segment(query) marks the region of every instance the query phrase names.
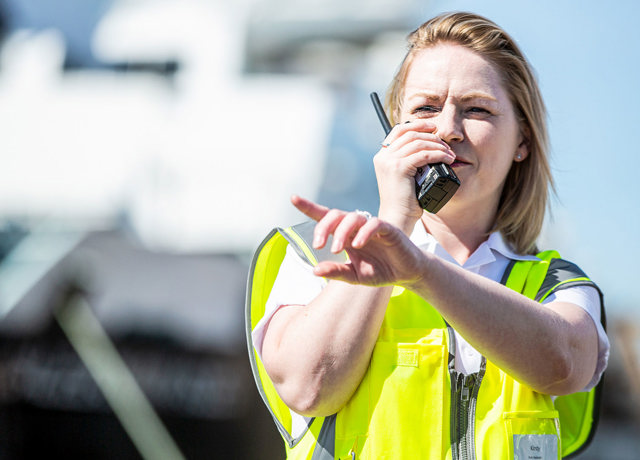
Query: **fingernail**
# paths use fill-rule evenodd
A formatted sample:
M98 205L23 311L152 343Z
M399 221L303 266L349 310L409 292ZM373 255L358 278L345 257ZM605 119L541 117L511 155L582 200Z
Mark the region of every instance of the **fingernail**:
M336 253L339 251L340 246L340 242L336 239L334 239L331 248L331 252Z

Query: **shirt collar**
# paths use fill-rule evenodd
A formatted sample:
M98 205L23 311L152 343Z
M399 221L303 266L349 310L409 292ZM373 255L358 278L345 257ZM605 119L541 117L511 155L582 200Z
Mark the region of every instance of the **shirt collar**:
M500 232L492 232L489 236L471 255L463 265L464 269L468 269L495 262L497 253L511 260L538 260L537 256L517 254L504 239ZM413 242L422 249L441 257L454 263L457 263L440 244L435 237L427 232L421 220L418 220L410 237Z

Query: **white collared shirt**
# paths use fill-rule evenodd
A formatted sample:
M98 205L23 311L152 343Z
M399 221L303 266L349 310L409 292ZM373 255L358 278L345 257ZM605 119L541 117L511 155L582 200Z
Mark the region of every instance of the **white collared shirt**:
M265 314L252 332L253 344L260 355L266 326L273 315L282 305L306 305L317 296L327 283L324 279L313 274L312 268L299 257L292 248L288 247L287 252L278 274L265 308ZM499 232L493 232L474 252L461 267L464 269L500 283L504 272L511 260L538 260L536 256L516 254L506 243ZM547 304L556 300L571 303L579 306L589 313L597 328L599 340L597 367L591 381L583 391L589 390L597 384L608 362L609 350L609 341L600 321L600 296L595 288L588 286L579 286L561 290L547 297L542 304ZM479 371L481 356L461 335L456 332L456 355L455 366L458 371L467 374ZM419 219L410 238L414 243L424 251L460 266L453 258L424 227Z

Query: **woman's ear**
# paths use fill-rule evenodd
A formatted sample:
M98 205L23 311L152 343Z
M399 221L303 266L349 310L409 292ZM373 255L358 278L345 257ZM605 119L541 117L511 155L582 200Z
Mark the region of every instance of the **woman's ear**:
M520 162L524 160L528 157L529 153L530 139L530 131L529 127L525 125L521 130L521 135L520 143L517 148L514 157L514 161Z

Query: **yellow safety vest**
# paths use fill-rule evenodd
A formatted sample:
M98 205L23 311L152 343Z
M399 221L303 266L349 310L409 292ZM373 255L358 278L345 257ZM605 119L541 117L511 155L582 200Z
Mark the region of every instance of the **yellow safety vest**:
M437 311L418 295L399 287L394 288L367 372L350 401L338 413L325 417L306 418L307 425L301 434L293 437L291 412L278 395L253 346L251 332L263 315L266 302L289 244L312 266L323 260L346 257L333 254L326 249L314 250L310 243L315 222L309 222L285 229L274 229L264 240L254 255L247 288L246 328L250 360L258 389L284 440L288 459L322 460L335 459L535 459L544 460L566 458L585 450L596 430L602 381L593 390L558 397L554 400L521 384L483 357L479 372L465 376L454 369L455 338L452 330ZM554 250L538 254L540 261L514 261L506 270L502 283L530 298L540 301L557 290L578 285L596 286L577 266L560 258Z

